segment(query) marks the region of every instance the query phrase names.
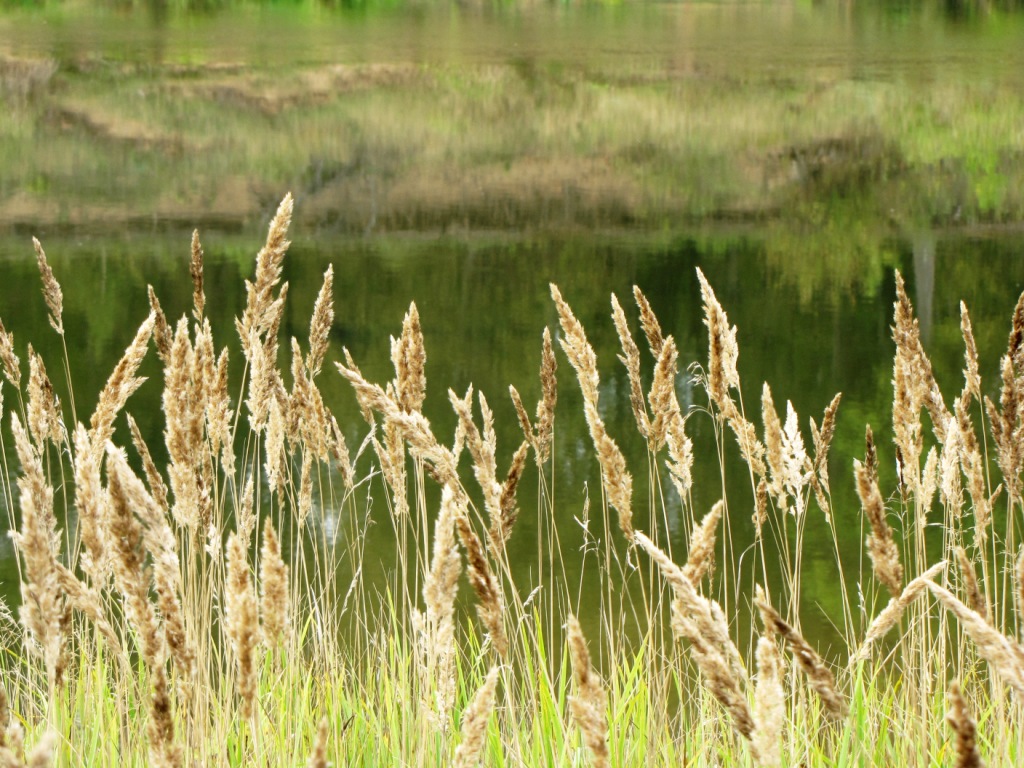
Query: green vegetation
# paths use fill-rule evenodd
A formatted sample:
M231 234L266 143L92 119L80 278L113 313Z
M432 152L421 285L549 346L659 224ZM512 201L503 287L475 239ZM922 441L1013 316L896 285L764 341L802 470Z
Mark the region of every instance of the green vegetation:
M760 32L723 20L713 6L568 12L544 7L494 18L479 12L437 9L353 19L303 4L295 12L275 6L229 15L176 14L151 20L144 14L76 14L76 5L6 17L12 41L0 62L0 163L0 219L5 225L145 226L149 221L232 224L259 216L284 187L296 191L305 221L344 231L606 227L674 228L698 221L779 221L802 228L803 240L817 250L876 250L885 236L926 228L1024 221L1024 107L1018 75L1020 17L993 14L981 29L952 27L920 8L910 17L921 29L898 35L877 8L851 20L873 31L855 39L827 13L796 9L792 19L768 8L741 9ZM966 62L948 65L936 51L964 47ZM811 33L835 54L822 60L804 39ZM744 52L766 47L777 57L769 65ZM608 59L590 51L622 47L630 56ZM861 237L852 238L836 222L856 221ZM861 61L885 60L877 71Z
M3 459L2 488L19 556L21 603L16 613L0 610L0 765L34 765L479 765L786 765L941 764L1016 763L1023 749L1024 652L1017 638L1024 608L1024 560L1019 562L1024 378L1024 295L1013 312L997 404L986 399L969 315L963 310L964 384L952 404L936 382L902 278L896 277L891 446L868 438L854 472L861 511L837 504L830 487L849 482L849 454L828 462L840 397L806 427L763 386L759 422L748 390L745 402L735 361L746 331L733 327L711 284L698 272L709 345L694 407L684 409L677 398L679 347L638 290L639 343L618 307L611 328L583 327L557 287L550 287L559 327L543 334L538 405L522 407L523 433L497 435L484 393L447 393L457 426L454 441L423 416L424 398L438 398L447 381L427 383L420 313L413 304L390 348L394 379L382 385L347 354L335 372L325 365L335 318L333 269L312 301L308 340L283 343L281 322L295 296L281 284L293 201L286 197L273 220L236 324L244 361L230 363L210 326L202 245L192 240L192 314L170 324L156 300L87 417L66 353L48 365L30 348L26 366L6 330L0 340L11 439ZM566 405L584 412L586 425L574 444L590 446L597 463L588 503L568 509L551 438L568 423ZM742 476L747 491L695 509L690 434L711 432L721 477ZM800 630L801 594L811 583L831 585L829 611L842 646L815 649ZM612 403L586 333L617 333L632 397ZM363 438L348 440L325 404L320 384L340 375L351 387L368 423ZM142 386L162 389L163 450L148 446L130 418L134 393ZM610 407L629 407L649 452L643 466L629 466L603 420ZM43 293L54 331L63 336L66 296L39 248ZM810 528L823 529L835 558L827 567L805 550ZM160 365L151 382L138 378L151 346ZM70 378L72 397L55 402L51 378ZM391 551L371 543L373 527L390 529ZM531 523L537 535L525 549L516 533ZM673 549L672 526L683 526L686 547ZM571 537L554 520L568 516L579 522ZM755 536L748 547L741 533L753 513ZM526 477L536 478L536 498L523 497ZM531 563L529 580L512 577L521 562ZM866 548L849 558L851 539L866 539ZM891 477L894 448L902 469Z

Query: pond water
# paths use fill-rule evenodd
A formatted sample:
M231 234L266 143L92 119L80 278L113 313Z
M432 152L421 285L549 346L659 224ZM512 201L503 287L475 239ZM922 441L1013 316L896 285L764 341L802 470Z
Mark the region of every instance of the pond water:
M855 200L827 200L812 224L769 219L740 226L613 227L593 214L598 226L497 231L412 232L350 236L317 222L303 222L300 196L284 278L292 287L281 335L303 338L323 270L334 264L336 320L332 332L332 361L346 346L372 381L389 379L388 341L412 300L420 309L427 350L428 414L441 436L455 429L445 392L473 386L487 395L496 412L500 465L506 465L520 434L506 390L513 383L529 404L537 398L541 330L558 326L547 284L556 282L586 328L599 357L605 418L638 476L645 477L646 453L634 426L608 302L614 292L628 308L632 285L639 285L679 346L681 369L708 358L696 267L702 268L739 331L740 366L748 412L758 413L761 382L769 381L778 407L791 400L805 431L837 392L844 393L832 453L832 484L845 561L857 564L862 542L859 504L853 491L851 459L862 455L865 423L873 426L881 452L883 488L895 487L890 424L892 345L890 334L895 269L906 277L938 379L948 398L960 387L959 301L970 307L988 394L993 394L1012 309L1024 286L1024 240L1013 228L956 230L926 222L890 227L875 218L865 225L848 213ZM599 7L466 11L454 8L346 13L304 3L295 8L245 5L208 13L52 7L0 11L0 55L51 58L61 66L99 60L158 67L221 66L257 70L328 63L412 63L471 68L494 64L597 67L635 78L675 71L735 84L785 81L792 77L940 85L954 80L1024 89L1024 25L1014 13L958 14L939 4L853 4L833 8L787 3L676 3ZM25 208L13 226L0 221L0 316L23 352L28 341L42 354L63 402L62 348L47 322L28 232L40 236L65 292L65 325L78 414L85 414L147 309L146 285L152 283L170 317L180 316L192 306L187 257L190 218L203 225L210 316L219 344L234 344L233 318L244 304L244 290L272 203L258 198L211 219L194 200L169 195L158 208L134 210L126 173L161 181L147 161L164 153L174 163L182 151L154 142L106 172L82 162L72 179L96 188L95 219L77 219L52 178L32 192L51 207ZM583 542L577 520L587 487L593 496L600 480L582 417L578 388L559 350L560 397L555 457L562 542ZM837 616L832 539L813 504L805 548L804 625L826 640ZM697 451L692 508L700 515L723 495L711 418L697 411L688 424ZM320 383L353 449L366 433L354 397L330 366ZM727 492L737 514L730 523L738 548L753 539L749 486L736 456L728 453ZM151 380L129 405L155 452L160 453L159 371L150 360ZM527 584L537 535L529 479L521 497L525 509L510 545ZM11 544L0 538L0 590L13 599L17 577ZM685 373L680 379L680 402L700 409L707 399ZM371 527L369 552L388 551L387 524ZM829 205L839 206L845 218L831 227ZM682 531L670 517L667 535L682 543ZM25 193L0 184L5 200ZM322 515L331 531L346 527ZM635 309L626 310L638 333Z

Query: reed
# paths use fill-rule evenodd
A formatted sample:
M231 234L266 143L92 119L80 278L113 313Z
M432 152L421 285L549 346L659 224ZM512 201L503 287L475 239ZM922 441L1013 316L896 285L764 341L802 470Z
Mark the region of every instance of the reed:
M447 393L456 433L444 440L424 413L427 357L419 312L412 304L390 349L395 378L383 384L371 382L345 350L335 367L354 392L368 431L352 453L319 379L332 360L333 271L328 269L313 304L307 350L297 338L279 350L287 284L282 281L292 203L286 197L269 227L237 326L244 360L236 376L206 312L202 248L194 235L191 248L192 313L171 324L151 290L148 309L84 424L56 398L42 357L27 347L28 375L23 379L15 337L0 326L0 362L19 403L7 419L17 464L2 466L11 515L21 586L18 619L0 603L0 766L482 765L920 765L954 754L957 765L1009 764L1024 752L1024 648L1020 641L1024 564L1011 523L1021 511L1019 480L1024 302L1013 311L1008 349L998 370L999 403L987 402L969 314L961 308L965 385L950 409L944 404L901 278L894 308L894 445L876 445L870 427L851 482L862 502L872 572L851 595L829 479L832 447L840 395L804 431L790 402L783 419L768 383L761 386L760 427L746 416L736 362L740 338L704 274L699 276L709 341L701 404L685 411L676 396L680 351L639 288L633 294L651 359L633 341L625 308L613 299L611 323L622 347L632 413L647 446L648 509L633 508L644 473L633 470L602 418L601 363L560 289L550 287L564 351L577 377L589 439L604 493L578 511L555 505L557 355L551 332L542 331L539 403L531 415L513 387L509 389L522 434L502 436L483 392ZM826 524L835 542L835 579L844 646L820 649L800 625L804 527ZM738 442L740 474L750 479L750 499L722 498L699 520L692 501L693 419L707 419L723 474L732 463L725 426ZM163 466L131 413L135 391L162 385ZM535 580L520 584L511 561L528 535L538 539ZM56 276L43 268L44 296L57 332L62 331ZM752 503L757 537L748 549L735 541L743 505ZM554 515L578 515L582 543L560 539ZM519 515L536 464L536 520ZM163 381L145 381L139 372L152 345ZM896 488L879 472L891 450L901 463ZM393 551L382 552L371 525L389 524ZM669 512L687 528L679 538L668 535ZM69 526L57 498L78 516ZM826 515L808 523L814 502Z

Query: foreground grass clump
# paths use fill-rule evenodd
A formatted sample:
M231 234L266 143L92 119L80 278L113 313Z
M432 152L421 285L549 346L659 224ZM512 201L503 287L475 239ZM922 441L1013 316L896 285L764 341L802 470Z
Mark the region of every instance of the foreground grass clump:
M22 577L18 619L0 602L0 765L718 765L1009 764L1022 753L1024 555L1017 557L1024 436L1024 296L1014 311L997 402L984 396L968 311L963 307L964 387L950 406L938 387L900 277L894 314L893 425L899 487L880 489L878 468L888 451L867 430L864 456L852 464L870 570L838 561L849 510L832 509L829 450L841 397L810 423L810 450L791 405L782 419L767 383L761 390L761 426L748 419L737 369L737 331L701 273L709 356L698 376L707 405L686 414L677 399L678 350L639 288L634 297L655 366L645 393L640 352L618 298L611 302L636 422L650 449L645 479L627 461L603 421L597 360L583 327L558 288L551 286L562 349L577 378L603 491L583 514L582 580L576 541L559 541L553 455L559 357L550 329L541 335L541 400L533 410L510 388L523 431L507 472L499 472L492 410L483 394L447 392L459 425L453 441L441 440L424 414L426 350L414 304L390 350L396 377L385 385L370 382L346 350L336 370L351 384L369 428L352 453L319 390L334 318L332 269L325 273L305 345L292 338L288 371L277 367L287 285L280 282L293 201L287 197L273 220L236 326L245 363L233 375L206 316L202 247L192 242L193 315L170 324L156 298L88 418L56 398L43 361L29 346L26 377L12 335L0 328L0 365L17 395L8 420L16 459L4 457L3 487ZM806 525L827 525L835 545L843 649L826 657L805 638L798 613ZM725 472L737 469L750 478L753 507L724 498L707 511L692 508L688 418L710 419ZM515 584L507 542L516 533L519 481L537 468L537 576L531 584ZM144 382L138 371L151 346L163 367L164 446L157 454L129 414L129 398ZM53 329L63 337L63 290L35 244ZM688 522L686 553L674 552L662 522L680 504ZM393 526L394 553L364 552L367 525ZM730 518L754 513L754 547L741 551L730 537ZM645 481L651 490L651 516L636 514ZM381 586L363 575L380 561L388 566ZM471 588L475 617L463 609L463 573ZM330 514L345 535L328 536Z

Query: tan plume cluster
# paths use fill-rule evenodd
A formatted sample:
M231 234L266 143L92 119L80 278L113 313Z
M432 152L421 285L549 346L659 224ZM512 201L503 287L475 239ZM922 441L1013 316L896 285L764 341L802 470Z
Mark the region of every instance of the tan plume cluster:
M627 468L625 458L615 441L609 436L598 407L599 378L595 353L588 341L584 329L553 283L550 290L558 312L563 333L561 344L575 371L583 394L585 416L601 469L603 483L610 504L618 513L619 526L629 541L634 535L632 516L633 479Z
M707 374L707 388L711 399L735 434L742 456L756 476L763 477L766 471L764 460L765 446L757 439L754 425L745 418L729 391L740 389L740 381L737 366L738 355L737 328L729 324L728 318L709 283L701 270L697 269L704 307L705 321L709 334L709 358Z
M525 438L533 448L537 466L542 467L549 457L554 428L555 407L557 400L557 361L555 357L549 329L545 327L542 338L542 355L540 371L540 378L542 394L535 411L536 423L532 424L518 392L511 384L509 390Z

